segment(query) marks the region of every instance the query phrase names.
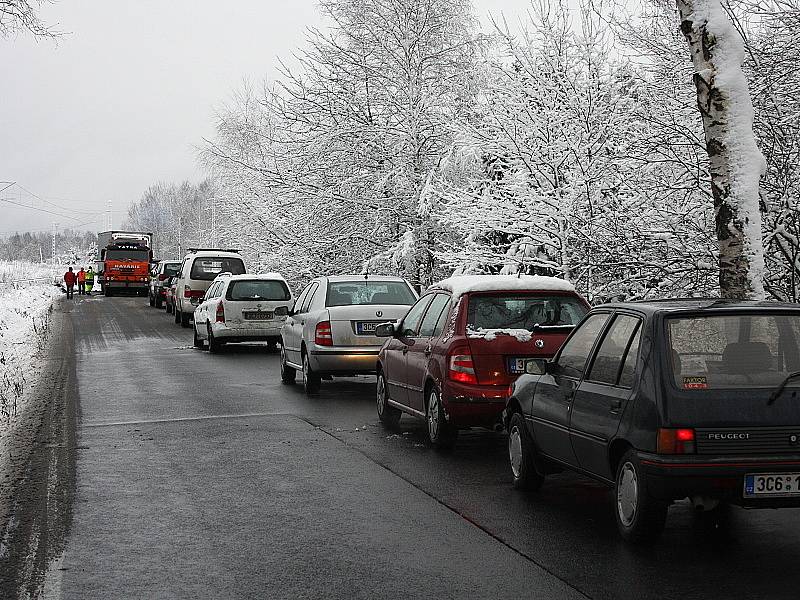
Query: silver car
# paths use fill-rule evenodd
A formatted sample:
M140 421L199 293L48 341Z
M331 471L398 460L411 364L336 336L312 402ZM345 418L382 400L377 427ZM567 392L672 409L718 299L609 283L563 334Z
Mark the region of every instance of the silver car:
M342 275L316 278L310 282L300 294L281 331L281 377L284 384L294 383L297 371L301 372L306 393L317 393L322 378L374 373L376 369L377 355L384 340L375 336L375 328L378 324L401 319L417 299L417 294L405 279L398 277L371 275Z

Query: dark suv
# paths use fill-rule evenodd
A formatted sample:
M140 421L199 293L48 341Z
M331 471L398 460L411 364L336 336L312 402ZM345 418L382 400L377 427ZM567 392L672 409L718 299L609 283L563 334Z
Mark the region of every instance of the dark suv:
M593 309L573 332L551 361L531 360L513 387L505 412L511 469L516 487L538 489L546 475L566 468L585 474L614 487L615 514L619 532L630 541L654 539L663 529L669 503L688 497L696 510L719 516L727 503L756 508L800 506L800 405L796 396L800 379L800 305L716 300L672 300L604 305Z

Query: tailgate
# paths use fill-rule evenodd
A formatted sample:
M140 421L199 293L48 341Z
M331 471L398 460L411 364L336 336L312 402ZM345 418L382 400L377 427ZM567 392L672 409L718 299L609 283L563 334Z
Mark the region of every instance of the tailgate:
M529 332L519 331L514 335L490 332L469 332L467 336L479 384L484 385L508 385L524 371L524 359L533 358L549 358L554 355L568 335L570 329L565 328L557 333L551 332Z
M355 305L351 306L340 306L328 308L334 346L381 346L386 339L374 336L374 330L376 325L400 319L408 312L410 306L402 305Z

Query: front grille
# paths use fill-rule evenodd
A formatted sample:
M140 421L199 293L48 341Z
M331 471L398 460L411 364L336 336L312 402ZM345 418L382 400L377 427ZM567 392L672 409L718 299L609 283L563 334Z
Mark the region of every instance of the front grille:
M732 428L704 428L695 430L696 448L698 454L733 455L762 454L800 454L800 426L788 427Z

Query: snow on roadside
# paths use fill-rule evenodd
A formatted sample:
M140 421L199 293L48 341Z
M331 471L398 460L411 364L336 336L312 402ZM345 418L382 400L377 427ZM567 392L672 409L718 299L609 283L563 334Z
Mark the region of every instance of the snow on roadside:
M0 286L0 437L9 428L22 407L26 385L31 382L36 371L35 361L37 353L44 347L53 302L63 294L58 286L43 284L37 284L18 288Z

